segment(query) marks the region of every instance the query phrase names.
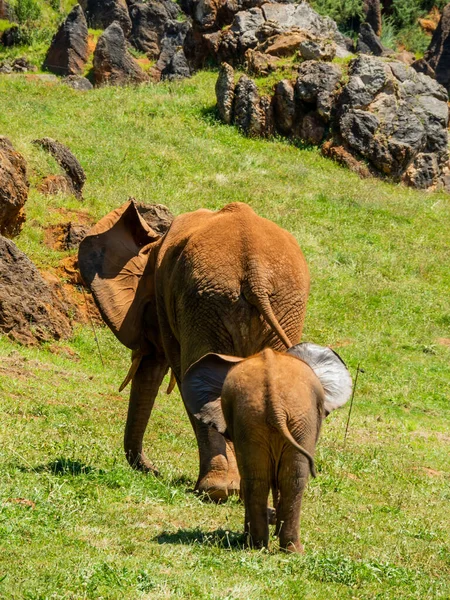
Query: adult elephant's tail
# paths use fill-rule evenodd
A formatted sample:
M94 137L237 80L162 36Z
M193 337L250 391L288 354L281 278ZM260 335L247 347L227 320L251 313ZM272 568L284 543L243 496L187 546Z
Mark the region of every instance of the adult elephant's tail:
M288 349L292 346L291 342L278 321L271 306L267 293L259 294L252 290L250 294L245 294L249 303L256 307L275 333Z

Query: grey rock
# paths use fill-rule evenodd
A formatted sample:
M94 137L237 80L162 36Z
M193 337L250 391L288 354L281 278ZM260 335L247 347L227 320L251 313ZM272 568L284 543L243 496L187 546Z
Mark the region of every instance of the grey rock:
M336 44L325 40L321 40L317 41L313 40L306 40L301 42L299 48L299 53L304 60L311 60L332 61L336 55Z
M377 36L369 23L361 24L356 48L357 52L367 54L372 54L376 56L382 56L386 50L383 46L379 37Z
M306 61L300 67L298 71L298 77L295 84L295 90L296 98L300 101L312 105L314 110L317 110L318 114L326 120L329 120L334 100L342 75L341 69L338 65L313 61Z
M166 206L161 204L150 204L140 203L135 201L136 208L139 213L147 223L157 234L161 236L165 234L171 226L174 216ZM134 198L130 198L130 200L134 200Z
M132 26L129 41L139 50L148 54L149 58L158 58L161 48L161 40L164 35L166 26L169 21L177 19L180 13L178 5L171 0L152 0L146 3L140 2L131 4L129 10Z
M265 137L272 132L273 120L270 102L266 97L260 97L255 83L245 75L242 75L235 88L234 122L247 136L254 137Z
M124 0L80 0L79 2L86 16L89 27L96 29L106 29L113 23L117 21L127 38L131 31L131 22L126 1Z
M161 79L166 79L170 80L189 77L191 73L190 68L183 49L186 37L191 27L190 22L183 22L171 21L166 24L164 36L161 41L161 52L155 67L160 74Z
M89 91L93 89L92 83L86 78L82 76L76 75L70 75L63 79L63 83L68 86L76 90L81 91Z

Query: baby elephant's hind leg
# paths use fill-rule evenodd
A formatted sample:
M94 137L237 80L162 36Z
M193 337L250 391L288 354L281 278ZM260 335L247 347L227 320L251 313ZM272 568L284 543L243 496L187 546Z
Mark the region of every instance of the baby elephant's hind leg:
M252 453L247 451L244 461L238 461L242 478L241 481L245 507L245 530L248 546L255 548L268 547L269 537L269 533L268 512L267 507L270 488L270 464L269 457L261 456L261 452L252 457Z
M278 478L280 497L277 508L277 515L276 535L279 536L280 548L290 552L303 552L303 547L299 539L299 523L302 498L309 474L309 465L307 459L292 448L286 451L279 469Z

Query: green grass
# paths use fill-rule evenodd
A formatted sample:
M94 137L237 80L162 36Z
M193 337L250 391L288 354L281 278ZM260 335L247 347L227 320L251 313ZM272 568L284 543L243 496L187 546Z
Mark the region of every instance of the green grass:
M29 349L0 338L0 597L15 600L176 598L227 599L419 599L450 598L449 502L450 498L449 348L442 339L450 337L450 282L448 234L449 196L428 194L370 179L364 180L320 156L318 149L299 149L283 140L250 140L216 120L214 109L215 72L204 72L185 82L130 88L102 88L83 94L61 85L0 76L0 129L27 158L32 186L27 207L28 220L16 243L42 268L54 267L64 255L43 245L45 227L75 217L69 211L87 211L95 220L133 196L143 201L164 203L176 214L202 207L216 209L232 201L243 201L296 235L311 269L312 285L304 338L336 347L353 372L358 364L366 371L359 378L347 444L342 446L348 408L336 412L325 422L317 453L318 478L307 485L301 524L305 556L288 556L277 552L275 541L270 553L242 550L243 506L235 499L222 506L204 504L191 493L197 473L196 444L178 394L158 396L144 444L163 475L158 479L130 471L121 450L127 395L116 392L130 364L128 354L105 328L97 330L106 366L102 368L90 328L77 327L72 340ZM84 202L64 197L44 198L34 188L41 177L56 170L56 164L30 141L46 135L69 145L88 174Z

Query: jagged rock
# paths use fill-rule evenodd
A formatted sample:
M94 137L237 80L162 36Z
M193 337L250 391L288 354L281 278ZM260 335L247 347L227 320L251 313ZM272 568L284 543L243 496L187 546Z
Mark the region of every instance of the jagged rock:
M166 24L164 35L161 41L161 52L155 66L154 71L160 74L160 79L166 79L170 80L189 77L191 73L190 68L183 49L184 42L191 25L189 22L183 22L171 21Z
M21 34L20 29L17 25L13 25L6 29L1 36L1 42L3 46L7 47L11 47L20 44L21 38Z
M224 123L229 124L233 121L233 113L234 91L235 86L234 81L234 71L232 67L226 63L222 63L219 73L215 88L218 112L221 119Z
M297 109L295 99L295 94L294 87L290 81L285 79L279 82L275 87L273 101L274 121L276 130L285 135L291 135L297 119Z
M266 97L260 98L256 84L246 76L242 76L234 90L234 121L247 135L266 136L275 128L281 134L296 137L313 144L323 143L323 153L348 166L363 176L371 174L390 178L421 189L447 189L450 185L450 167L448 141L449 106L446 89L433 80L401 62L367 55L362 55L349 64L348 81L345 85L340 66L333 64L308 60L300 66L295 84L284 79L276 85L272 100ZM220 88L225 87L228 99L232 98L232 78L223 70ZM220 111L224 120L229 118L223 116L223 105Z
M436 76L434 69L428 63L424 57L413 62L411 66L417 71L417 72L422 73L430 77L435 78Z
M112 23L117 22L122 29L126 38L130 34L132 26L126 0L80 0L80 4L86 16L88 26L94 29L107 29Z
M341 68L337 65L315 61L306 61L299 67L297 79L295 85L296 98L300 101L308 105L322 117L325 121L329 120L335 96L338 90L342 74Z
M136 84L148 81L148 76L141 68L137 62L127 50L125 38L122 28L118 23L114 22L103 32L98 41L94 54L94 59L93 64L95 81L97 85L107 84L114 85L120 85L133 83Z
M356 48L357 52L367 54L372 54L376 56L382 56L385 52L386 49L383 46L379 37L377 36L369 23L361 24Z
M332 61L336 55L336 45L334 42L330 42L326 40L321 40L317 41L313 40L303 40L299 46L299 53L304 60L309 60Z
M88 59L89 54L88 45L88 30L86 20L82 9L80 5L76 5L69 14L65 20L60 26L52 41L43 64L44 68L57 74L64 75L76 75L82 73Z
M376 36L380 36L382 31L382 18L380 0L363 0L363 12L365 16L365 20L372 28Z
M28 196L28 192L29 186L26 175L26 164L25 160L21 154L15 151L13 145L6 137L0 136L0 234L9 237L13 237L19 233L25 220L25 216L23 208Z
M34 144L39 146L51 154L66 173L66 178L74 195L81 199L82 197L82 192L86 178L84 171L79 162L70 150L66 146L55 140L47 137L47 138L38 139L33 141Z
M36 267L25 254L18 249L13 242L0 235L0 331L23 344L34 344L38 341L43 342L70 337L72 330L68 315L68 309L56 296L49 285L45 282Z
M450 3L443 10L441 19L434 33L429 47L424 56L424 60L427 64L434 72L437 81L446 88L450 94Z
M161 48L161 40L164 35L167 23L171 20L176 20L180 13L179 9L177 4L171 0L151 0L147 3L140 2L131 4L129 10L132 26L131 32L129 39L133 46L139 50L146 53L149 57L154 59L158 58Z
M76 90L81 91L89 91L93 89L92 83L86 78L82 76L76 75L70 75L63 79L63 83L68 86Z
M252 49L248 49L245 54L245 68L248 73L260 77L265 77L276 70L279 63L279 58Z
M339 32L336 23L328 17L323 17L316 13L305 0L298 4L259 2L243 3L239 6L247 10L230 10L230 7L238 7L230 1L226 4L217 4L221 9L216 13L211 13L213 26L200 25L194 20L198 31L205 27L208 31L203 34L204 43L203 49L213 58L220 62L224 61L234 64L242 62L246 52L250 49L276 56L286 56L295 53L302 41L331 42L336 44L336 55L343 57L348 55L352 43ZM232 16L231 26L223 28L224 23L218 18L219 12L222 16L226 14Z
M448 137L447 133L448 117L447 95L444 88L428 77L399 62L394 62L363 55L350 64L349 81L343 90L338 103L338 128L345 143L350 150L369 161L376 170L397 180L402 179L407 183L422 187L435 185L448 158Z
M235 88L234 109L234 122L248 137L265 137L271 134L273 130L273 115L270 101L266 96L260 97L255 83L245 75L242 75Z
M152 229L161 236L165 234L171 226L174 216L166 206L161 204L149 204L141 203L134 201L138 212ZM129 200L134 200L134 198L130 198Z

